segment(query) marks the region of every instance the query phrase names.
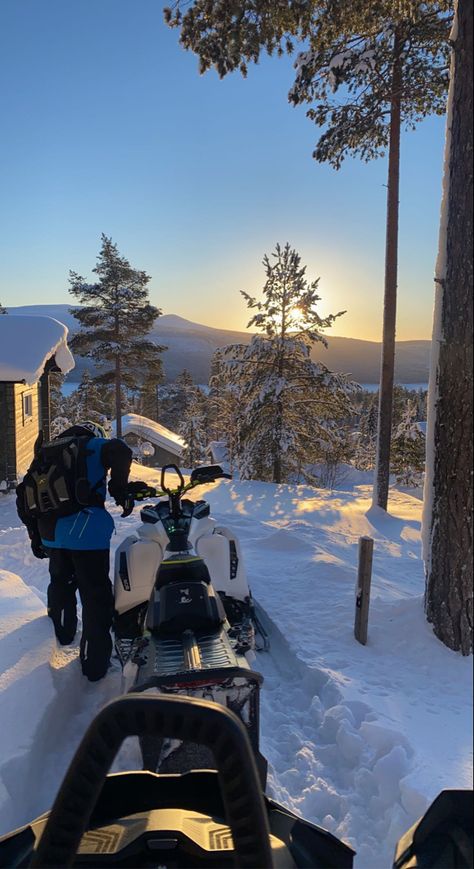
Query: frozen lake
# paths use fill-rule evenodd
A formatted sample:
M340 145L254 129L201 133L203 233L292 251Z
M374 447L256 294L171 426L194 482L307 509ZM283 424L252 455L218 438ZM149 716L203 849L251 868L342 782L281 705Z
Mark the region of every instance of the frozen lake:
M427 391L428 387L428 383L405 383L403 384L398 384L410 390L421 391ZM67 398L79 386L78 382L67 382L63 384L62 391ZM364 390L371 392L376 392L379 387L379 383L363 383L361 385Z
M428 391L428 383L403 383L401 384L397 383L396 386L401 386L409 390L420 391ZM379 383L363 383L361 385L363 389L369 392L377 392L379 388Z

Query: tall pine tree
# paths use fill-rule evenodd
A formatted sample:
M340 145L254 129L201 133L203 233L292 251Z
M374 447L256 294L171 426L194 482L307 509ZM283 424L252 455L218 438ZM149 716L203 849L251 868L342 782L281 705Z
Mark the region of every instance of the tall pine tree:
M398 257L400 134L402 126L414 128L421 119L432 113L444 114L448 75L448 61L451 0L347 0L296 0L290 3L271 0L235 0L231 4L220 0L176 0L173 7L164 9L168 25L181 28L181 44L199 55L201 73L214 66L221 77L238 68L246 76L248 62L257 62L262 50L293 53L296 41L305 41L305 49L296 59L297 76L288 98L292 104L311 103L307 116L324 130L314 150L315 159L339 168L346 155L358 156L367 161L388 152L387 212L383 333L377 449L377 467L373 500L386 510L388 497L394 372Z
M426 574L425 604L428 621L432 623L435 634L449 647L466 655L473 651L473 394L473 189L473 34L474 16L472 0L458 0L452 39L452 69L446 140L444 194L439 239L439 253L436 268L436 294L432 352L432 371L430 376L424 523L424 550Z
M161 353L164 348L157 345L147 338L150 331L161 310L151 305L148 299L148 286L151 277L144 271L134 269L126 258L120 255L116 245L103 233L101 249L93 273L98 276L96 282L88 283L74 271L70 271L70 293L80 301L82 307L70 309L82 327L70 342L73 350L79 354L93 359L98 363L99 373L94 379L97 383L114 385L116 426L117 436L122 435L122 386L136 388L138 381L147 376L161 377L162 366Z
M344 376L332 374L323 364L311 362L310 351L315 342L327 343L321 332L330 326L341 313L321 318L316 309L319 298L317 291L319 279L311 283L306 280L306 267L302 267L300 256L287 244L283 248L278 244L271 260L266 255L263 262L267 277L261 302L244 293L248 307L257 311L247 325L263 331L252 339L249 345L231 345L221 351L221 368L226 368L226 382L238 390L242 408L242 425L240 433L240 471L243 478L256 478L280 483L299 475L302 468L321 460L321 446L326 450L330 434L329 421L349 415L351 386Z

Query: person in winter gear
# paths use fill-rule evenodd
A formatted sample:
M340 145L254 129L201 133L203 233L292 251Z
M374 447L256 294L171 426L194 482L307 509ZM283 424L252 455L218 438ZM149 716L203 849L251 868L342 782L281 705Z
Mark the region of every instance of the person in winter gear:
M83 672L91 682L104 677L109 665L112 646L110 631L113 615L113 596L109 573L109 549L115 522L105 508L107 474L110 470L109 493L124 510L123 515L129 515L133 508L133 498L128 489L128 479L133 453L122 439L107 439L104 428L90 421L71 426L48 444L43 444L41 435L35 446L35 457L24 479L17 489L17 509L20 519L27 527L33 553L38 558L49 557L48 615L52 620L57 640L64 646L72 642L77 631L76 593L78 589L82 604L82 634L80 646L80 656Z

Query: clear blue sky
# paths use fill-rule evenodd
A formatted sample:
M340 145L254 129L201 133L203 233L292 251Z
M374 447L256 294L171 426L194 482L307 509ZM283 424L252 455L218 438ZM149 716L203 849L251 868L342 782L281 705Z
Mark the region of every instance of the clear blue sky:
M257 295L265 279L260 259L277 244L288 241L300 252L311 279L321 277L322 314L347 309L333 333L380 341L383 283L386 161L348 161L338 173L310 158L318 132L303 110L289 107L286 94L294 78L291 59L264 59L244 80L237 74L220 81L213 72L199 77L197 58L178 47L178 33L163 25L161 0L0 0L0 191L0 300L5 305L68 302L68 269L89 276L99 250L101 232L110 235L134 266L149 271L152 301L166 312L223 328L244 328L248 319L240 288ZM430 338L445 120L433 117L402 139L402 169L398 338Z

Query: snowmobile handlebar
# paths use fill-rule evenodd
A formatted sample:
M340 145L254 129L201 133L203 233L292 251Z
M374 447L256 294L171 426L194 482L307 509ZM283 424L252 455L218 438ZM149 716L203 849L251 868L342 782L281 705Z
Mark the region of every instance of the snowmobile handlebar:
M189 482L186 484L182 473L178 466L173 464L163 466L161 474L161 492L157 491L155 497L159 497L163 495L174 496L181 496L197 486L213 482L219 478L232 479L232 475L224 472L221 466L217 465L203 466L199 466L192 471ZM177 475L179 479L179 483L177 487L173 488L166 486L166 475L170 470Z
M178 510L181 497L187 492L199 485L212 482L220 478L232 479L232 475L225 473L220 465L200 466L191 471L190 481L186 484L182 473L178 466L173 464L163 466L161 474L161 489L157 489L143 481L130 481L127 487L127 494L128 502L124 506L122 517L130 515L133 509L134 502L152 498L158 498L167 496L172 504L174 512ZM166 473L171 471L179 477L178 487L172 488L166 485Z

